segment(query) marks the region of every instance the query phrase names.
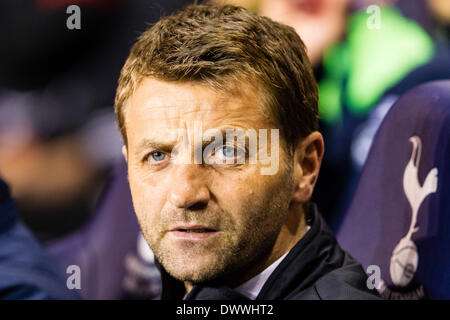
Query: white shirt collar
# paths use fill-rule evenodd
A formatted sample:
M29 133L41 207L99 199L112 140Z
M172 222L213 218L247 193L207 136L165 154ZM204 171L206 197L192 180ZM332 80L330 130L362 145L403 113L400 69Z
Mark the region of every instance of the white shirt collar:
M234 290L248 297L253 300L255 300L268 278L285 257L289 253L286 253L265 269L260 273L254 277L234 289Z
M252 300L255 300L265 283L273 272L282 261L286 257L289 251L286 253L257 275L234 289L236 291L246 296ZM311 226L307 226L307 230L308 232Z

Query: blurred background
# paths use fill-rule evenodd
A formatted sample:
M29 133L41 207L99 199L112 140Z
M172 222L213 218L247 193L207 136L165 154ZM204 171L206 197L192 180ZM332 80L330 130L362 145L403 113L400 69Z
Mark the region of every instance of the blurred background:
M119 73L131 46L141 32L164 15L183 5L189 1L107 0L0 0L0 132L0 173L9 184L18 203L20 214L26 223L42 242L60 237L81 227L89 218L110 169L116 160L121 157L121 139L114 122L113 101ZM67 6L77 4L81 10L81 30L69 30L66 26Z
M194 1L183 0L0 0L0 123L0 174L9 185L17 202L20 216L43 245L65 237L84 227L95 214L96 206L114 167L121 161L121 138L115 124L113 102L118 75L132 45L140 33L163 16ZM440 79L450 79L450 0L388 0L382 1L338 0L230 0L221 2L234 3L293 27L305 42L319 84L321 129L324 135L326 146L325 158L314 197L326 219L334 230L338 228L343 214L347 208L376 130L392 104L407 90L423 82ZM66 8L73 3L81 7L81 30L68 30Z

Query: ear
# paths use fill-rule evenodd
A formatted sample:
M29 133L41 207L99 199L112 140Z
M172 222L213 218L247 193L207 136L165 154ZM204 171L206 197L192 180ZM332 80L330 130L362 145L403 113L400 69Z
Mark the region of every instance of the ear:
M306 203L310 199L319 174L319 172L324 152L324 141L322 136L318 131L314 131L298 143L294 153L294 168L295 190L292 200L301 204Z
M127 153L127 148L124 144L122 147L122 153L124 157L126 162L127 162L128 158Z

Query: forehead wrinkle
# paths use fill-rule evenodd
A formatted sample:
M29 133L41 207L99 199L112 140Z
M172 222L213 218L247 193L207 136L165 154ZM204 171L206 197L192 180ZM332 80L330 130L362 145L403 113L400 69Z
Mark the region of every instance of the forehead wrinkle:
M272 122L264 110L265 109L257 92L242 88L237 92L217 91L204 86L190 85L190 88L199 88L199 90L184 93L183 85L178 89L179 85L167 88L167 84L160 82L156 87L152 85L150 90L137 92L131 99L133 117L140 127L145 126L147 121L151 121L148 125L153 127L153 132L162 130L183 129L190 131L191 121L201 121L203 129L227 126L245 128L253 128L258 129L272 126ZM124 118L127 126L131 125L129 121L131 113ZM164 84L165 91L159 91L160 84Z
M177 97L168 103L164 97L159 97L152 95L143 98L146 100L145 107L156 111L170 112L175 111L178 113L185 115L190 115L195 113L212 112L216 111L221 112L244 112L250 109L257 109L251 104L247 104L248 100L252 100L253 104L259 105L261 103L257 97L255 97L253 93L251 96L239 94L239 95L213 90L209 88L202 87L206 92L201 91L195 94L188 93L186 97ZM260 111L260 107L256 107Z
M195 121L200 121L207 126L207 122L211 122L221 124L230 122L230 123L245 124L249 122L255 122L254 120L264 121L265 119L263 115L258 111L258 117L255 117L255 113L249 114L249 108L245 106L237 107L231 109L226 107L220 108L211 107L207 108L202 107L201 109L189 108L188 110L174 106L170 106L168 107L160 107L156 108L165 110L158 116L154 114L146 119L154 119L171 122L171 121L182 122L186 127L186 122Z

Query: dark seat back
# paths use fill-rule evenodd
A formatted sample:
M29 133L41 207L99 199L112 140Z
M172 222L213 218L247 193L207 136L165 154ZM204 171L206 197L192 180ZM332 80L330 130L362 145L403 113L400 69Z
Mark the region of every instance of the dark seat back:
M381 273L381 280L378 290L387 299L415 299L419 298L442 299L450 299L450 81L438 81L422 85L408 92L397 101L388 113L376 135L351 205L337 233L337 237L342 247L346 250L367 268L371 265L370 274L378 267ZM375 281L377 275L370 278Z

